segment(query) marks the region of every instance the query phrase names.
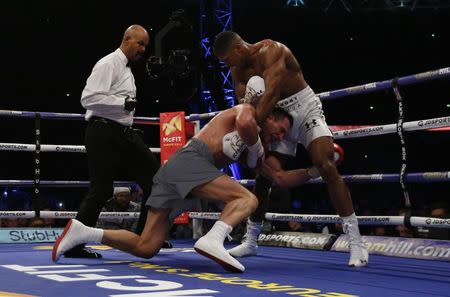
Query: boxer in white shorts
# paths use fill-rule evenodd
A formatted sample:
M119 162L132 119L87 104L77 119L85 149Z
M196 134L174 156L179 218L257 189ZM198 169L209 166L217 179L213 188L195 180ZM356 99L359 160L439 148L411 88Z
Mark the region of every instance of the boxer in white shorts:
M241 245L229 250L230 254L234 256L242 256L257 255L257 237L261 230L261 222L267 209L269 189L273 182L285 187L300 185L312 177L321 176L326 183L330 197L338 214L342 218L344 232L349 236L350 254L349 266L354 267L364 266L368 264L368 254L367 249L362 242L354 209L349 191L338 171L334 162L334 148L331 134L325 121L320 100L311 89L304 78L300 65L290 49L282 43L267 39L251 44L245 41L236 32L226 31L217 34L213 47L214 54L222 61L229 66L234 84L236 96L246 102L250 101L255 105L257 122L261 123L270 113L275 106L285 109L294 117L294 123L285 140L273 145L270 150L277 151L277 155L268 155L263 165L263 173L256 176L255 193L259 200L258 210L250 216L247 225L247 232ZM282 162L286 155L295 156L296 148L298 142L302 143L307 150L314 166L310 169L300 169L288 171L283 171ZM253 100L255 96L260 98Z
M273 143L270 150L286 155L295 156L298 143L302 143L305 148L308 148L310 143L317 138L324 136L332 137L332 134L327 125L324 116L320 99L315 94L309 86L295 94L279 101L276 106L285 110L291 114L294 120L294 124L293 127L282 141Z

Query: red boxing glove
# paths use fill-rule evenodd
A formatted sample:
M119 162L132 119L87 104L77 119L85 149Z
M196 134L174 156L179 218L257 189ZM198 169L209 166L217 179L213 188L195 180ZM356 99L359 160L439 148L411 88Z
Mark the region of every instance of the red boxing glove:
M342 148L342 147L335 143L333 143L334 147L334 160L336 165L340 165L343 162L344 158L344 152Z

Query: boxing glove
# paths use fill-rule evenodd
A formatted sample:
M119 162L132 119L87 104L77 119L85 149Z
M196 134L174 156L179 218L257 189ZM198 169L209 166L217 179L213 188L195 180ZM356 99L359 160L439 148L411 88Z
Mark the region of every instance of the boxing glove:
M333 143L334 151L334 159L336 166L341 164L343 162L344 158L344 153L343 149L338 145L339 144ZM320 177L320 174L317 168L315 167L311 167L307 169L307 171L308 175L312 178L316 178Z
M265 90L264 79L258 76L252 76L247 83L246 88L245 95L244 97L240 99L240 103L246 103L254 105L256 105L259 99L263 94Z
M334 160L336 165L340 165L343 162L344 158L344 152L342 148L342 147L335 143L333 143L334 147Z

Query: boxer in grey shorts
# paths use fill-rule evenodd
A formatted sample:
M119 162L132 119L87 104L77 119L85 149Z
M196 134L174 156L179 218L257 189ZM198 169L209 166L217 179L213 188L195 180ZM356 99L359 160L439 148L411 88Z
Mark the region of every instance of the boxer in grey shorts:
M53 247L52 258L56 262L61 254L76 245L90 241L96 241L140 257L149 258L157 254L168 235L171 225L169 221L184 210L193 210L199 198L225 203L219 219L209 231L195 243L194 247L197 252L212 259L229 271L241 272L245 270L244 266L227 252L223 245L224 240L234 227L257 209L258 201L254 194L229 176L224 174L218 169L239 160L244 160L250 168L255 168L264 156L263 142L266 146L276 140L281 140L290 128L293 120L288 113L281 109L274 109L261 126L262 130L259 136L255 118L255 110L250 104L242 104L221 112L202 128L186 146L178 151L162 166L154 177L152 193L147 202L149 206L147 220L142 234L138 235L127 230L105 230L88 227L75 219L70 221Z
M216 167L215 168L213 156L207 145L201 139L193 138L182 148L175 153L160 169L153 178L153 185L152 192L146 204L151 207L160 208L171 208L172 210L169 216L169 222L173 222L174 218L186 210L191 210L196 208L198 199L189 194L193 188L208 182L220 176L225 174Z

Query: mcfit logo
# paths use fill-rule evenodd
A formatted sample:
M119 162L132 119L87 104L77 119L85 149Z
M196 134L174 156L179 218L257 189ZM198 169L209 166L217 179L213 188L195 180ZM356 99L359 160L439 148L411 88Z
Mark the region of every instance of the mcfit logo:
M161 164L165 163L175 151L184 146L186 142L185 127L185 116L184 112L171 112L167 113L160 113L160 144L161 150L160 154L161 158Z
M182 124L180 115L177 115L177 116L170 119L169 123L163 123L163 129L165 137L170 135L176 131L182 131Z

